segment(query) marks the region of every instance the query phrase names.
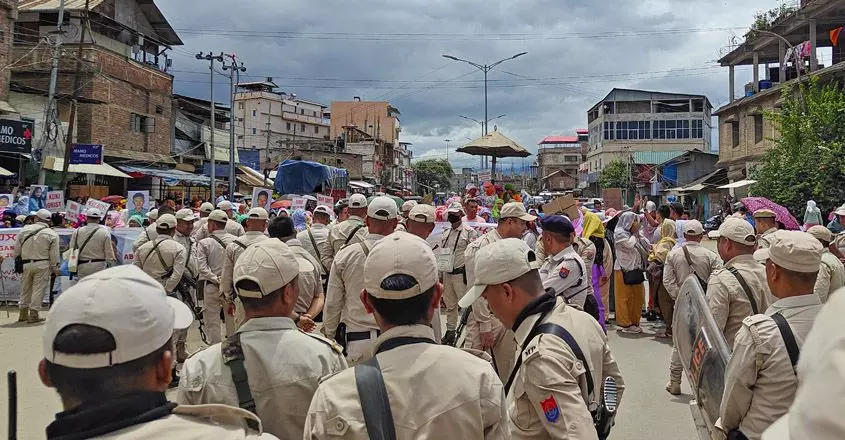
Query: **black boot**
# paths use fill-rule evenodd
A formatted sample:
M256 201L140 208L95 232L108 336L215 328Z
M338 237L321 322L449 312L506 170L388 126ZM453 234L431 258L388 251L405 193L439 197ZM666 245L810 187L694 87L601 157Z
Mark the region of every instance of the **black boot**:
M454 330L447 330L445 335L444 335L442 339L442 343L443 345L447 345L454 346L456 342L456 331Z
M178 376L176 367L173 367L172 372L172 378L171 382L168 387L168 389L177 388L180 380L180 377Z

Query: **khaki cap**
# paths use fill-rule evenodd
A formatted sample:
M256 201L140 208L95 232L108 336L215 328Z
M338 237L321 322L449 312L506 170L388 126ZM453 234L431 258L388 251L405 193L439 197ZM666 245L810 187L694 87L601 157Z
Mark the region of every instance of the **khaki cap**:
M500 219L511 218L518 218L525 221L533 221L537 219L535 216L527 214L523 204L519 202L511 202L504 204L500 211Z
M408 200L403 203L401 207L401 211L404 212L409 212L412 208L418 204L418 202L414 200Z
M755 259L762 262L769 260L782 268L796 272L809 273L819 272L823 248L817 239L806 232L779 230L770 235L771 247L757 250L754 254Z
M314 213L321 213L331 217L333 216L333 212L332 212L331 208L328 207L324 205L319 205L314 209Z
M703 225L697 220L689 220L684 223L682 229L683 234L696 236L697 235L702 235L704 232Z
M396 204L393 199L383 196L379 196L372 199L367 206L367 216L379 220L390 220L398 217L398 210Z
M47 317L42 340L43 356L48 362L66 367L80 369L103 368L132 361L150 354L164 346L171 337L174 331L188 328L193 321L193 314L187 306L176 298L168 297L161 284L134 265L122 265L92 274L79 281L59 296ZM77 324L88 325L107 331L115 340L115 348L112 352L85 354L62 353L54 350L54 342L59 333L68 326Z
M831 295L816 317L811 330L802 346L797 368L798 388L788 413L779 419L763 433L762 440L840 440L845 438L845 419L842 415L842 410L845 406L845 369L842 364L845 357L845 334L842 330L842 317L845 313L845 288L841 288Z
M194 221L197 219L194 213L191 209L185 208L176 212L175 216L177 220L182 221Z
M86 217L91 218L95 218L100 219L104 216L103 215L102 211L96 208L88 208L85 213Z
M234 207L232 203L226 200L223 200L217 204L217 209L226 211L227 210L232 210Z
M233 279L238 296L249 298L262 298L282 288L292 282L300 272L308 270L303 265L304 260L297 257L293 250L284 243L276 239L259 241L246 248L236 262L233 271ZM256 291L237 288L237 283L244 280L252 281L258 285L260 290Z
M459 307L464 308L471 306L483 293L489 285L499 285L513 280L532 270L539 269L541 265L537 260L536 255L523 240L515 238L507 238L493 243L478 250L475 260L475 276L474 283L467 292L459 301Z
M171 214L164 214L157 219L155 223L157 229L171 229L176 227L177 223L176 217Z
M396 232L378 241L370 251L364 266L364 289L372 296L380 299L401 300L411 298L427 291L433 287L438 281L439 276L435 257L430 245L424 240L414 235L404 232ZM417 284L410 288L402 291L386 290L381 287L382 280L397 274L407 275L416 280Z
M225 223L229 220L228 214L224 211L220 209L216 209L210 213L208 217L207 217L209 221L213 221Z
M730 217L726 219L715 233L711 233L710 236L714 238L724 237L737 243L750 246L755 245L757 241L754 229L749 222L744 219Z
M43 209L39 209L35 214L37 217L43 220L49 220L52 218L52 214L49 210Z
M348 208L364 208L368 206L367 198L361 194L354 194L348 198Z
M212 212L215 208L213 204L209 202L205 202L201 204L200 208L200 212L208 213Z
M157 209L153 209L148 212L147 211L146 217L152 221L156 221L158 217L158 211Z
M839 207L838 207L834 213L834 214L838 215L842 215L845 216L845 204L844 204Z
M268 212L262 207L256 207L250 209L247 214L247 219L269 220L269 216Z
M424 204L418 204L412 208L408 216L408 220L413 221L419 223L436 223L436 213L435 209L432 205Z
M816 239L830 243L834 241L834 236L832 232L827 228L821 225L817 225L808 229L806 232L816 238Z
M447 213L464 213L464 209L460 202L453 202L453 203L449 205L447 209Z
M775 212L769 209L759 209L755 211L752 213L753 218L773 218L773 220L776 216Z

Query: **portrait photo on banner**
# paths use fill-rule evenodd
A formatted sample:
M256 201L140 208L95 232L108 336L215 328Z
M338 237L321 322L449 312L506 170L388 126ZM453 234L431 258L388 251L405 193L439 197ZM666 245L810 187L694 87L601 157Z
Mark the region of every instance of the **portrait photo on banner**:
M138 215L143 219L145 215L149 210L149 191L145 190L144 191L136 190L129 190L127 194L127 200L126 207L128 211L127 214L127 218Z
M272 198L273 190L266 188L257 187L253 189L252 198L252 207L261 207L269 211L272 202Z
M48 186L44 185L33 185L30 187L29 198L29 211L34 212L46 208L47 195L48 191Z
M4 209L5 210L7 208L14 207L14 195L12 194L0 194L0 209Z

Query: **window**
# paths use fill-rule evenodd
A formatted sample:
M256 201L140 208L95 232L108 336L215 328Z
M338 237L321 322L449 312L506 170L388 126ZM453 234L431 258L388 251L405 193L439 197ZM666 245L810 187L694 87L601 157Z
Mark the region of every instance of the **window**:
M652 139L687 139L691 138L690 125L690 120L666 120L664 121L654 121L652 132Z
M291 124L292 123L288 122L286 124L286 130L289 131L291 130Z
M704 100L702 99L694 99L693 102L693 112L704 112Z
M301 124L300 131L304 133L306 131L306 127L305 124Z
M314 134L319 134L319 128L320 127L316 126L314 128Z
M316 117L317 116L317 112L315 111L313 111L313 116Z
M130 118L130 129L132 132L145 133L153 133L155 130L155 119L142 115L134 113L131 113Z
M733 121L729 123L728 122L727 126L730 131L732 142L732 147L736 147L739 145L740 141L739 123L737 121Z
M604 122L604 134L603 139L606 140L613 140L614 138L614 123L612 122Z
M252 134L255 135L257 134L257 130L256 128L252 128Z
M238 109L243 110L244 108L244 102L239 102L238 105Z
M754 117L754 123L755 143L760 143L763 139L763 115L757 113Z
M253 117L257 116L257 110L255 109L252 110L252 115Z
M300 109L300 114L303 115L304 115L305 109Z
M692 120L692 126L691 137L694 139L703 139L703 120Z

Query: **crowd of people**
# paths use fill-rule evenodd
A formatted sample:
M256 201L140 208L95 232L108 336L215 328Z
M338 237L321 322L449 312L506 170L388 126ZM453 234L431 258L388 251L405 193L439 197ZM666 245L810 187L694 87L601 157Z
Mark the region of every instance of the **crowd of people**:
M793 358L793 349L834 344L814 329L845 310L845 295L834 293L845 285L840 236L817 224L803 232L778 230L775 212L763 209L751 213L754 226L744 218L727 218L715 233L717 253L701 245L706 231L679 203L660 205L638 197L630 207L604 209L600 202L565 213L545 211L519 199L499 203L483 218L485 200L476 193L444 200L442 206L355 194L331 206L311 204L300 210L274 212L221 200L184 207L165 201L145 219L127 219L142 230L133 246L134 264L117 266L106 223L109 214L90 207L66 250L60 250L51 212L40 209L18 235L14 255L23 275L19 321L40 323L41 295L65 252L77 283L59 296L45 319L44 358L38 368L43 383L58 390L65 409L47 429L48 438L113 436L130 438L222 436L226 438L607 438L626 384L607 341L610 329L626 335L642 334L641 319L662 320L667 324L658 337L672 337L675 302L689 276L696 277L716 323L732 351L716 435L731 439L806 438L794 423L770 425L809 399L801 397L821 367L828 378L843 379L826 361L809 364L819 353ZM679 395L683 367L677 348L669 360L667 392ZM187 332L197 331L205 345L189 354ZM174 403L167 400L166 389L175 388ZM826 301L836 312L819 312ZM118 205L112 227L123 215Z

